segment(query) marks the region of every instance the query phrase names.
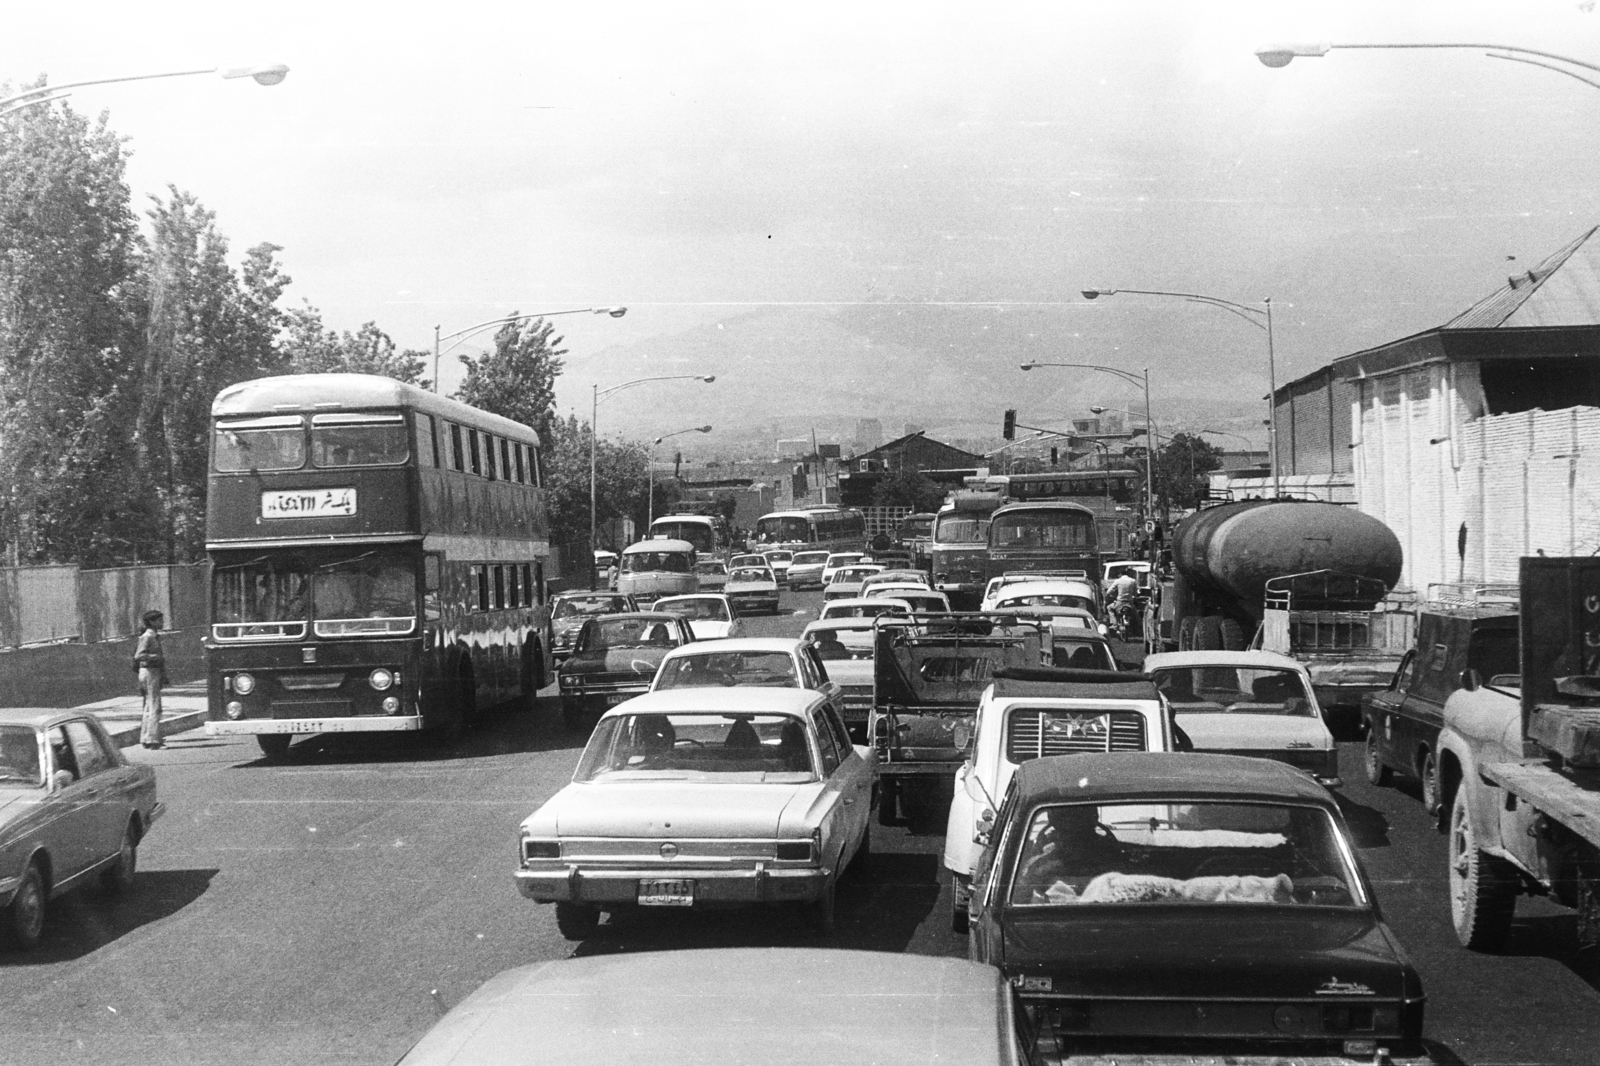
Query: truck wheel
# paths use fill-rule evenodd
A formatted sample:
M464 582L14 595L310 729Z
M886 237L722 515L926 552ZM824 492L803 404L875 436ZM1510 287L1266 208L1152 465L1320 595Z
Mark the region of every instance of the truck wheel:
M1370 784L1381 787L1390 785L1392 775L1390 768L1383 763L1380 756L1376 734L1376 724L1369 727L1365 745L1364 763L1365 775Z
M1183 618L1180 622L1178 636L1178 651L1184 651L1195 650L1195 631L1199 619L1191 615Z
M1514 916L1516 881L1515 873L1508 863L1479 849L1473 833L1468 806L1466 786L1457 791L1451 816L1449 839L1449 884L1453 925L1459 942L1471 950L1487 952L1496 950L1503 945Z
M564 939L575 941L584 940L594 936L598 929L601 915L599 909L595 906L568 902L555 903L558 929Z
M280 761L287 758L293 738L291 734L257 734L256 739L263 756L270 761Z
M1223 646L1222 618L1218 616L1206 616L1197 620L1192 639L1193 650L1221 650Z
M1441 792L1437 761L1432 749L1425 749L1422 755L1418 772L1421 786L1421 797L1425 813L1431 818L1438 819L1441 806Z
M1222 618L1219 624L1220 645L1223 650L1234 651L1244 650L1245 644L1242 627L1237 620L1230 618Z

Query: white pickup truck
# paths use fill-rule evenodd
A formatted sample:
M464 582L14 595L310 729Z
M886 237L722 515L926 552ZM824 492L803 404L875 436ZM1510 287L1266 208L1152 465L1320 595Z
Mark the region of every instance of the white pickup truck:
M1169 706L1147 674L1040 667L1000 667L992 673L993 682L980 697L968 759L957 769L945 836L944 865L951 875L953 891L952 930L960 935L968 931L968 900L973 872L995 819L999 798L1005 792L1018 765L1034 758L1099 752L1191 750L1186 738L1175 726Z
M1521 559L1520 674L1484 678L1471 668L1462 673L1461 686L1445 702L1438 744L1443 807L1448 810L1450 896L1454 929L1463 946L1489 952L1501 947L1511 927L1517 894L1545 894L1578 911L1577 950L1591 954L1600 948L1600 558L1537 558Z

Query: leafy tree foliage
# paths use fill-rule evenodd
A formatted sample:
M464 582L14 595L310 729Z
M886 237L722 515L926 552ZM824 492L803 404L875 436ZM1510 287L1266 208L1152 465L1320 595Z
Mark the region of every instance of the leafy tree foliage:
M872 500L875 506L908 507L914 512L937 511L943 500L944 492L922 473L913 469L903 468L889 474L874 487Z
M1180 432L1173 436L1157 454L1154 465L1155 495L1171 507L1191 508L1196 506L1201 491L1207 484L1207 473L1221 467L1223 450L1196 435Z
M426 388L431 387L431 382L423 377L432 353L419 349L399 350L393 340L372 321L365 323L353 334L348 331L339 332L325 328L319 311L307 302L286 314L282 347L290 373L360 373L381 375Z
M535 429L543 441L548 435L554 408L554 382L564 368L563 337L551 337L553 326L541 317L522 323L508 322L495 333L493 350L479 357L463 357L467 376L456 397L470 405L494 412ZM507 318L517 318L514 310Z
M572 416L565 420L551 419L545 439L543 461L553 542L565 544L581 544L589 542L590 425ZM648 483L646 447L636 442L615 442L600 438L595 449L597 539L609 541L606 532L617 518L630 517L641 526L646 515Z

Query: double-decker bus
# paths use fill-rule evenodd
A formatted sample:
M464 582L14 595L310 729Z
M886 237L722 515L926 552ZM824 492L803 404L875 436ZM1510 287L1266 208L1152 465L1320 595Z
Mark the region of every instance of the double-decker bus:
M731 531L726 520L720 515L711 515L682 513L663 516L655 519L649 527L649 539L672 539L686 541L693 545L698 556L704 558L716 558L726 562L731 552Z
M866 528L864 515L858 510L827 507L772 512L757 519L753 550L828 551L866 551Z
M313 374L264 378L226 388L214 399L206 537L212 568L212 624L208 642L208 734L254 734L267 757L284 757L295 734L437 729L449 737L470 725L479 707L520 695L530 700L552 671L544 573L549 541L537 433L521 424L387 378L357 374Z

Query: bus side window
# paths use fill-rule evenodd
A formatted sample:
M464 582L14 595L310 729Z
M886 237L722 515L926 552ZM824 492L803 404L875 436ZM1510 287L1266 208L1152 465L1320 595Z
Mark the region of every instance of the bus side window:
M521 607L522 591L520 581L520 567L514 563L505 567L506 573L507 595L507 606L512 608Z
M525 445L518 443L511 444L511 450L514 455L515 479L518 483L526 483L527 479L524 455Z
M546 599L546 593L543 563L538 563L533 565L534 577L534 582L532 587L536 596L535 602L542 605ZM524 564L525 572L528 564Z
M486 433L481 434L484 453L483 462L483 468L484 476L491 481L497 479L498 475L496 460L495 438Z
M498 610L506 608L506 583L505 566L496 564L493 568L493 608Z
M511 458L511 445L508 440L503 439L499 440L501 477L506 481L519 480L514 474Z
M489 583L487 566L475 564L469 568L469 588L468 593L472 600L471 609L477 611L487 611L489 607Z
M434 421L431 415L416 413L415 418L416 450L419 466L434 467L439 466L434 426Z
M462 427L454 423L449 423L449 429L451 445L452 467L455 471L465 471Z
M469 452L469 469L472 474L482 476L483 472L479 433L475 430L467 429L466 433Z
M529 482L536 486L542 485L542 468L539 449L529 446Z

